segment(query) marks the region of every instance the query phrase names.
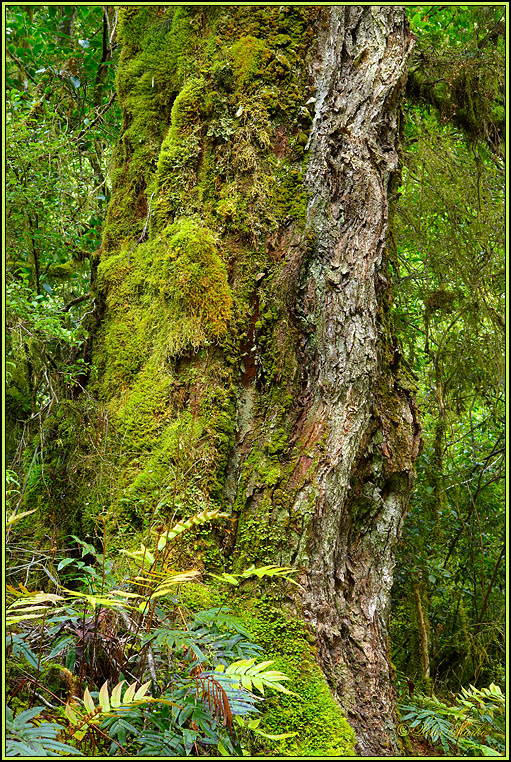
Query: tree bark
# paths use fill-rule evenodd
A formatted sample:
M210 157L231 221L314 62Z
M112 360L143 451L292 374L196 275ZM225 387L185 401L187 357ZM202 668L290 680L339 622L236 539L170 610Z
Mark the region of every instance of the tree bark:
M264 52L261 33L238 33L247 53L233 59L240 93L231 110L239 121L234 150L215 143L216 175L198 195L213 130L226 129L206 115L206 127L196 125L200 101L191 99L198 80L188 80L177 98L174 91L170 131L160 137L155 214L148 243L132 246L149 215L143 173L129 180L142 139L134 141L135 93L145 76L148 97L157 97L158 74L139 66L138 79L117 77L125 127L117 155L117 173L97 281L103 319L95 340L100 393L115 414L129 409L138 433L151 400L129 403L129 395L143 376L147 347L126 376L106 381L118 361L113 339L123 322L136 332L144 301L132 324L126 323L131 304L125 297L138 268L156 267L164 244L163 237L147 265L149 248L169 223L206 217L228 252L228 283L232 298L232 327L221 340L218 313L211 317L209 345L200 334L186 350L169 349L154 388L167 372L171 378L168 400L156 413L165 422L186 409L199 426L205 409L209 411L193 466L206 499L232 512L232 529L218 540L224 562L236 570L254 563L291 564L299 569L303 590L285 603L309 623L317 639L318 657L332 692L357 733L358 751L366 755L398 754L387 625L394 554L411 488L420 435L416 408L390 325L391 296L387 263L391 217L389 197L399 178L400 106L412 41L402 6L338 6L302 11L310 15L303 36L313 32L298 113L314 104L301 187L308 197L305 220L279 219L266 198L274 186L270 167L300 176L290 145L299 138L297 122L281 115L254 136L261 102L259 90L243 90L252 70L242 69L250 55L281 73L289 65L281 52ZM127 68L139 53L142 42L126 37L135 9L127 8L119 35ZM261 9L228 8L234 22L222 21L226 35L245 13L242 27L261 19ZM233 230L233 221L244 203L244 192L251 213L249 230ZM199 34L207 34L212 9L198 9L192 22ZM183 146L196 152L196 165L179 164ZM239 207L229 212L229 194L238 189ZM163 286L151 303L167 304ZM208 212L213 197L222 226ZM287 11L269 9L273 24ZM166 157L172 157L172 174L164 175ZM176 320L171 311L165 330L171 333ZM141 275L131 298L140 300ZM217 25L214 41L218 48L223 41ZM277 189L287 182L275 171ZM121 209L129 209L125 221L119 224ZM187 453L194 448L190 426ZM185 88L190 105L184 111ZM131 469L140 469L141 455ZM275 44L286 44L282 33Z
M307 374L304 387L306 429L328 431L325 456L314 474L316 498L308 556L306 611L319 637L321 658L335 692L357 734L360 752L377 755L396 747L393 725L393 695L387 651L387 622L394 553L411 487L412 464L418 452L419 434L415 404L396 379L395 359L388 357L391 339L385 324L388 295L385 253L389 230L389 191L399 165L398 142L399 97L411 48L411 36L406 27L402 9L398 7L332 7L321 33L316 70L316 112L311 138L311 155L307 174L311 198L307 216L315 237L314 253L302 278L305 312L319 317L317 349L305 351Z

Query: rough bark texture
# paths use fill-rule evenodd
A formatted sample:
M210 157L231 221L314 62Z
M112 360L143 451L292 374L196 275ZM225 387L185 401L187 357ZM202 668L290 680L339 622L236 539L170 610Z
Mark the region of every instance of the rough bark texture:
M317 656L333 695L356 731L359 753L390 754L397 750L387 637L387 621L394 552L406 506L420 439L415 407L391 332L387 253L389 234L389 194L399 174L399 109L412 38L400 6L166 7L126 7L120 13L119 36L122 52L117 81L123 116L122 136L116 151L113 191L95 283L101 318L94 337L95 374L88 389L103 405L81 461L68 466L84 486L67 499L87 508L82 517L84 526L107 504L106 517L120 545L147 525L149 512L165 523L210 505L232 513L229 526L196 537L187 558L206 569L245 569L251 564L291 564L299 569L303 589L278 600L278 588L271 588L274 602L307 622L317 641ZM313 723L300 707L299 736L288 753L349 755L350 738L304 741L312 725L335 735L317 697L329 692L320 685L310 700L319 716ZM303 663L300 648L294 664L305 695L312 680ZM292 729L289 712L280 731Z
M280 276L281 288L297 295L293 307L298 336L296 401L288 415L293 419L291 442L285 457L293 467L272 491L272 523L281 523L289 535L274 561L294 564L305 570L302 611L317 635L321 664L333 691L356 733L360 754L389 754L399 749L394 728L394 698L387 650L389 603L395 549L412 484L413 462L418 452L420 435L416 406L408 390L400 386L397 355L388 326L388 290L386 252L389 233L389 194L399 168L399 111L411 41L401 7L338 7L323 11L318 26L317 54L311 63L315 111L309 142L310 153L306 173L308 194L307 225L309 248L307 254L289 242L285 268ZM265 490L251 484L244 512L264 514ZM256 408L257 383L241 397L240 420ZM246 444L255 433L257 416L238 427ZM279 510L284 501L292 524L283 523ZM234 482L243 484L239 452ZM271 420L273 411L266 409L266 421Z
M393 175L398 169L398 135L399 99L411 46L402 11L399 7L332 7L321 33L320 56L315 63L316 105L307 178L311 195L307 220L315 235L314 254L303 277L304 313L319 316L317 348L306 355L308 370L305 392L308 427L318 422L328 430L324 459L317 467L314 481L317 495L309 553L308 590L305 607L321 641L321 657L335 691L357 733L360 750L369 755L396 747L392 728L393 700L386 649L388 608L395 548L409 495L413 462L418 452L419 436L415 405L405 390L399 388L388 361L389 339L382 320L386 296L385 250L389 233L389 194Z

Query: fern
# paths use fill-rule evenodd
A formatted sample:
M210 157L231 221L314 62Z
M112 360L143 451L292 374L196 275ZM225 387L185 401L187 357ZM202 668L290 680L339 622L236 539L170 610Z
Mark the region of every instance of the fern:
M124 708L137 703L146 703L158 700L146 695L151 681L145 683L137 689L137 683L130 684L122 696L123 685L127 682L123 680L112 689L111 696L108 692L108 682L104 683L99 692L98 697L99 704L96 706L89 689L85 688L83 699L83 703L86 713L78 713L77 708L68 703L65 708L65 715L76 729L71 734L78 740L82 740L88 732L90 726L96 724L102 720L101 715L106 715L114 710L120 711Z
M221 512L217 509L207 510L193 516L188 519L180 521L171 528L163 531L159 536L157 546L157 550L161 550L178 535L191 528L221 518L230 518L228 514Z
M161 578L154 590L150 595L149 600L153 600L163 596L168 595L173 592L173 588L177 585L184 584L193 580L200 576L201 572L194 569L183 572L176 572L172 571L155 575L154 576ZM138 583L151 589L155 583L154 578L137 576L134 580ZM147 605L147 601L144 601L139 608L143 608Z
M232 735L232 712L228 695L221 683L210 674L204 674L198 671L195 676L197 692L208 704L208 708L213 718L223 721Z
M264 577L281 577L294 584L299 584L289 576L297 571L290 567L280 567L271 563L270 565L259 567L252 566L240 573L229 573L225 572L220 575L212 574L208 575L218 580L235 586L239 586L240 582L254 576L260 579Z
M463 688L457 698L457 706L460 716L475 716L479 722L487 723L493 726L495 713L498 715L504 714L505 708L505 698L500 688L493 683L487 688L478 689L471 685L469 689Z
M39 509L37 508L19 513L13 512L10 517L7 518L6 524L6 528L8 528L21 519L33 513Z
M143 567L147 563L151 567L155 562L155 558L151 551L141 542L141 549L138 551L128 551L124 549L121 549L121 553L129 557L141 562Z
M199 685L196 684L196 691L199 698L203 696L200 682L205 683L210 677L221 686L227 697L230 711L232 717L238 715L242 716L258 712L255 705L262 700L262 699L242 687L238 678L228 675L220 670L200 672L200 678ZM190 689L186 688L187 692Z
M448 706L434 697L418 696L418 703L413 705L401 705L401 711L406 713L400 719L409 724L409 728L417 728L432 744L441 746L445 754L449 754L453 748L472 756L499 756L503 748L501 741L504 737L503 729L498 724L500 718L504 716L505 708L505 699L500 688L492 683L488 688L478 689L471 685L469 689L462 689L453 706Z
M437 710L412 706L403 706L402 710L409 712L401 717L403 722L408 721L411 728L421 727L423 736L429 740L434 744L440 744L445 754L449 754L449 744L455 744L456 740L451 723Z
M237 659L244 659L255 657L262 651L261 647L251 642L250 634L242 624L224 607L198 612L186 630L181 629L173 630L163 626L148 633L141 634L141 647L151 643L155 653L165 649L175 652L188 652L193 655L194 664L208 664L215 666L220 663L226 664Z
M11 708L6 706L6 756L10 757L17 756L25 757L50 756L84 756L79 750L57 740L60 733L65 732L65 728L58 723L50 722L40 718L37 723L36 720L44 708L39 706L23 711L14 718Z
M26 643L22 635L11 633L6 637L6 647L12 647L12 654L16 657L21 656L33 667L37 670L38 662L38 656L33 652L28 643Z
M298 732L294 732L275 734L270 734L263 731L259 728L261 722L260 718L248 720L243 719L242 717L236 716L235 719L236 723L241 727L250 731L259 736L269 740L282 740L297 736Z
M45 722L30 722L34 717L22 714L10 728L9 756L33 755L45 747L44 757L75 750L57 740L58 733L65 732L72 743L89 744L92 753L106 736L110 738L112 756L128 750L138 756L183 756L202 751L238 756L244 754L235 737L233 719L248 718L245 731L264 736L253 716L267 689L296 696L283 684L288 678L283 673L271 669L272 661L256 662L262 649L251 641L250 633L226 606L184 616L174 593L176 587L199 578L199 570L173 571L165 566L168 544L188 529L227 515L216 511L204 511L158 534L151 549L141 545L140 550L124 553L136 561L139 576L121 581L104 575L88 580L83 590L57 586L57 594L30 591L23 586L8 589L10 600L7 620L12 626L28 620L25 634L11 633L8 639L9 652L22 657L38 670L42 662L57 658L66 664L60 668L74 681L73 673L90 680L82 699L75 696L74 682L64 712L69 727ZM230 578L236 581L269 577L290 578L293 568L270 565L257 568L253 566ZM118 682L122 676L148 673L161 685L162 695L157 698L147 695L150 680L139 687L137 683ZM163 627L169 613L159 608L159 599L169 595L184 624L182 629ZM59 563L60 570L67 569L67 579L82 582L66 556ZM32 646L39 624L44 621L38 640L38 651ZM75 538L86 552L96 553L94 547ZM135 587L121 590L128 583ZM220 579L231 581L228 574Z
M251 633L246 628L227 606L217 607L200 611L195 614L192 626L204 626L210 628L213 626L221 630L238 633L247 637L251 637Z
M61 588L66 596L56 594L40 592L21 592L16 590L15 594L21 599L11 601L7 610L5 626L12 626L20 622L32 619L42 619L45 613L51 610L52 614L65 610L69 602L73 600L85 603L93 610L97 608L130 608L122 598L127 597L140 597L133 594L115 590L108 595L93 595ZM114 595L120 595L121 599L114 597ZM61 604L54 608L52 607L57 603Z
M229 665L225 670L225 674L231 677L238 679L242 687L249 691L255 689L264 695L264 688L270 688L289 695L298 696L297 694L283 686L280 681L290 680L283 672L267 670L267 667L274 663L272 660L263 662L256 664L255 658L245 660L239 660ZM216 671L220 672L224 671L223 664L216 667Z
M7 627L31 619L42 619L45 613L51 608L48 604L54 604L64 600L63 596L55 594L41 592L31 593L10 588L9 592L14 593L19 600L11 601L7 610L5 623ZM62 610L61 606L56 609L52 609L53 613Z

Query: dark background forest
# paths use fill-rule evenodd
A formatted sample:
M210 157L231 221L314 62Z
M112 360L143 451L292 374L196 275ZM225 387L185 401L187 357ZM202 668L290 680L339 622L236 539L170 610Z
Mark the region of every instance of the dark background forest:
M201 607L187 598L186 584L198 585L185 553L179 572L166 573L166 542L185 531L197 532L219 515L205 511L176 525L153 558L144 537L126 528L123 551L109 554L105 516L89 514L84 504L80 515L64 522L59 513L76 469L91 468L95 432L87 428L86 409L102 410L89 382L94 376L91 351L98 303L95 281L112 189L113 155L122 120L116 90L119 20L118 6L7 6L5 13L5 280L6 314L5 385L7 648L7 754L116 754L137 755L241 754L243 748L262 755L297 753L296 736L301 727L292 709L298 679L278 662L263 664L265 652L239 612L219 614L205 588ZM404 755L499 755L504 752L503 695L505 688L505 125L505 5L489 5L406 6L406 14L416 38L403 102L401 180L394 199L391 263L392 317L400 359L421 414L423 446L416 462L416 481L397 551L390 618L390 646ZM269 565L236 575L222 572L227 594L259 578L275 585L293 585L293 569ZM176 679L164 703L147 718L157 701L148 686L161 662ZM156 584L157 595L169 595L175 612L164 628L153 599L144 599L144 586ZM200 7L174 8L173 23L201 25ZM154 627L133 629L129 606L151 615ZM120 610L131 644L108 625L111 612ZM228 142L236 126L227 121L214 123L215 139ZM74 432L82 427L92 443L90 451L75 451ZM105 481L117 479L116 463L98 461L94 468L105 469ZM346 754L345 750L315 739L319 753ZM139 563L138 587L126 589L134 564ZM147 559L161 575L148 580ZM140 656L123 670L130 648ZM117 688L123 679L142 688ZM350 742L349 729L339 726L338 733Z

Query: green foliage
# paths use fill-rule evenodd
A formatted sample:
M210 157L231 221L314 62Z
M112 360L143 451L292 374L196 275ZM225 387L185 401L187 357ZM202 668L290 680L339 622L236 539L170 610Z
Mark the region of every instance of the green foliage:
M92 558L101 568L100 574L72 556L62 557L56 569L65 574L68 586L57 586L58 593L31 593L24 586L7 588L9 596L7 649L16 662L23 664L32 691L44 690L61 703L67 725L50 723L45 719L37 729L28 723L42 708L20 713L9 726L9 755L21 754L56 736L57 732L76 748L54 741L46 744L46 754L65 749L94 756L96 751L113 754L116 748L124 754L185 755L209 748L232 754L243 754L232 719L239 716L238 729L247 737L257 730L260 737L272 739L287 738L289 734L266 735L265 731L240 719L255 714L259 700L253 692L268 689L290 696L296 695L282 684L289 676L278 670L269 669L272 660L259 661L260 648L239 619L226 607L204 610L185 618L179 599L179 588L198 577L199 571L171 572L166 565L171 546L184 532L223 516L215 510L205 511L168 529L158 528L148 546L142 545L141 551L125 553L140 574L122 579L112 572L105 556L97 552L93 544L73 536L84 557ZM66 700L57 695L62 689L48 681L48 665L59 673L65 685ZM128 687L126 676L139 675ZM268 570L256 570L261 578Z
M58 723L45 720L38 716L44 711L44 707L40 706L25 710L14 717L11 709L7 705L6 710L5 740L6 744L5 749L6 756L11 757L17 756L26 757L45 757L50 756L59 757L63 754L67 756L83 756L81 752L75 748L58 740L59 735L65 731L65 727Z
M6 173L8 258L7 435L12 468L8 480L9 580L32 586L9 588L8 681L19 727L43 738L48 720L36 727L21 713L39 691L58 705L43 715L64 722L63 706L83 718L57 731L90 755L242 755L244 746L264 754L353 756L355 739L317 666L310 636L301 622L271 607L279 577L292 582L290 568L273 564L300 522L282 485L297 463L288 462L289 411L297 392L295 293L281 266L303 234L307 202L304 171L313 110L306 105L307 63L317 19L316 6L157 6L123 7L9 6L7 13ZM504 574L502 562L503 468L503 55L502 7L410 6L408 13L418 38L408 90L403 182L395 201L394 314L404 357L397 374L402 390L418 389L425 441L394 587L393 658L402 676L425 687L458 690L464 682L480 685L503 678ZM457 728L473 723L473 753L490 754L499 744L482 739L500 702L474 687L452 707L420 701L428 739L452 751ZM233 487L227 482L233 447L258 389L260 430L249 448L237 493L236 556L226 568L229 536L223 547L209 521L225 517ZM263 704L251 690L268 684L287 675L291 693L269 693ZM150 677L146 706L121 701ZM100 518L105 523L102 539L85 542ZM426 675L420 647L425 634L430 667ZM199 584L203 569L220 589ZM268 581L261 597L253 589L258 577ZM57 548L56 538L71 530L66 548ZM187 529L186 544L172 542ZM424 611L420 621L415 590ZM82 708L82 691L92 712Z
M505 698L498 686L491 684L488 688L478 689L471 685L469 689L463 688L453 705L448 705L434 697L418 697L417 703L401 705L401 722L411 730L418 731L447 755L451 754L466 756L500 756L504 751L504 730Z
M77 379L85 372L86 366L82 357L74 357L88 335L80 321L76 322L62 314L62 300L52 293L35 294L27 282L18 280L7 283L6 294L8 301L7 317L9 332L9 355L11 359L12 386L22 391L23 382L31 392L34 405L42 406L56 393L48 376L49 368L55 377L55 385L59 391L61 387L69 393ZM27 366L30 362L30 376Z
M504 570L502 566L504 501L504 320L505 273L504 254L504 168L498 126L490 112L502 97L501 8L419 6L410 8L412 26L419 36L406 111L403 178L395 201L393 274L394 278L394 322L400 338L404 366L412 372L422 415L424 447L417 461L417 479L396 568L391 625L394 663L404 676L423 689L458 691L464 683L484 684L504 678ZM475 112L467 122L466 109L474 106Z
M11 372L6 397L6 412L9 420L8 459L19 474L23 469L21 452L16 449L21 436L29 444L37 428L41 441L35 450L42 454L47 432L39 424L59 401L75 396L84 384L89 371L86 341L95 304L90 292L90 257L100 244L102 213L108 196L107 175L110 141L116 136L118 123L111 65L115 55L115 10L89 7L11 6L6 11L6 153L5 176L7 210L5 231L8 251L6 280L7 358Z
M212 577L220 581L228 583L237 587L242 581L252 577L256 577L260 579L264 577L282 577L294 584L298 584L290 576L295 570L289 567L280 567L274 564L261 567L252 566L240 573L224 573L220 575L211 574Z
M245 660L239 660L230 664L225 670L225 674L233 677L236 681L239 677L239 685L251 692L254 688L264 695L264 688L271 688L285 694L298 696L281 684L283 680L289 680L290 678L278 670L269 670L266 668L273 664L273 660L265 661L257 664L255 658ZM217 671L224 672L224 665L218 665Z
M493 152L500 154L505 128L504 91L505 27L505 12L503 6L452 6L447 7L437 6L408 6L407 10L413 31L417 33L418 39L407 87L407 94L416 102L425 103L434 107L444 122L449 121L465 132L471 142L485 141Z
M151 680L137 688L137 683L132 683L123 691L123 687L126 681L122 680L112 690L109 696L108 681L103 684L98 693L98 705L95 704L88 687L85 688L83 696L83 706L85 710L85 714L69 703L65 707L65 715L71 724L70 735L78 741L82 741L91 730L93 725L101 723L105 717L113 712L117 714L121 713L127 708L140 704L145 704L159 700L146 696Z
M14 592L15 596L21 596L21 600L15 600L10 605L7 612L6 625L9 626L28 619L39 619L52 608L46 605L49 603L54 604L58 601L65 600L61 595L40 592L33 595L27 594L12 589L11 592ZM57 611L63 610L58 608Z

